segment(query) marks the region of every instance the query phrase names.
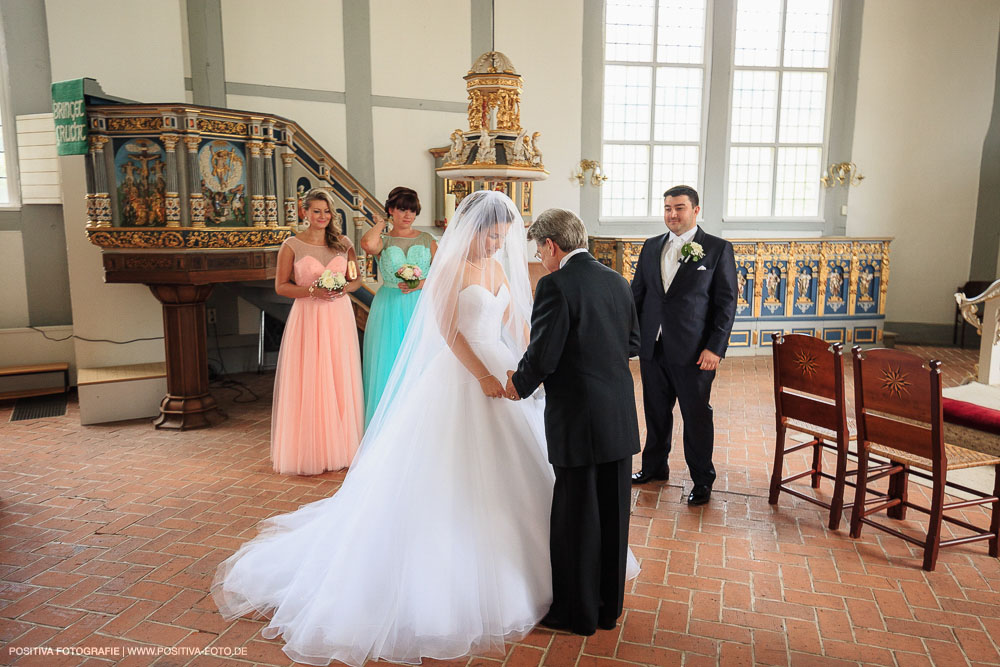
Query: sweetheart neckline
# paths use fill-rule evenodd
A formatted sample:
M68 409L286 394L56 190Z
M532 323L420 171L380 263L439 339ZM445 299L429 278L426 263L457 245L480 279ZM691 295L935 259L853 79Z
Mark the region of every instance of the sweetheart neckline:
M334 257L329 261L325 264L318 259L311 255L303 255L305 256L295 259L293 263L295 264L306 261L308 259L312 260L325 268L337 260L342 259L346 262L347 261L347 257L343 255L338 255Z
M500 294L501 290L506 289L507 285L504 283L502 283L496 293L493 292L483 285L477 283L473 283L468 285L460 290L460 294L465 291L473 287L478 287L489 294L494 298L498 298Z
M404 259L409 259L409 255L410 251L416 248L422 248L428 253L430 253L430 249L426 246L419 244L413 244L405 250L398 246L393 245L385 246L379 254L383 253L390 250L394 248L400 252L403 255Z

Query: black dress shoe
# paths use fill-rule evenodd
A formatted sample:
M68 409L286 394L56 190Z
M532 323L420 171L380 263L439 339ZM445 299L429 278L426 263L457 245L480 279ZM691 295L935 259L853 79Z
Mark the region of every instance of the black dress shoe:
M642 484L653 480L664 481L669 479L669 470L659 473L648 473L645 471L641 470L631 475L632 484Z
M688 505L696 506L705 504L709 502L711 494L711 487L707 485L695 485L692 489L687 500Z

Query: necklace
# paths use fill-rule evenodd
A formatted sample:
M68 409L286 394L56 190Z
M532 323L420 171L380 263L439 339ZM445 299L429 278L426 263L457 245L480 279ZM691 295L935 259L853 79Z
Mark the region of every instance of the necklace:
M477 265L470 260L466 259L465 261L470 265L478 270L483 270L482 266Z

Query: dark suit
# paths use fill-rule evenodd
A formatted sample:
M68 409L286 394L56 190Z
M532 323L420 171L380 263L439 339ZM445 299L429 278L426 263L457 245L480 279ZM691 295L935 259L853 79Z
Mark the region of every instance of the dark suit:
M536 288L530 343L511 381L520 396L527 397L543 382L546 394L545 427L549 458L555 472L550 544L553 579L553 603L548 615L574 631L589 635L600 625L612 625L622 612L628 535L631 457L639 451L639 436L629 358L638 353L639 335L638 321L627 281L585 252L569 258L563 268L540 279Z
M723 239L707 234L699 226L692 241L701 244L705 252L704 259L681 263L666 293L663 289L661 258L669 233L648 239L642 248L632 283L632 290L641 327L640 367L644 394L644 408L647 430L642 459L642 472L653 474L668 472L667 461L671 445L674 403L679 401L684 424L683 442L686 461L694 484L712 486L716 476L712 460L714 445L714 426L710 397L715 371L703 371L696 366L699 355L706 349L721 357L725 355L735 316L737 284L733 245Z

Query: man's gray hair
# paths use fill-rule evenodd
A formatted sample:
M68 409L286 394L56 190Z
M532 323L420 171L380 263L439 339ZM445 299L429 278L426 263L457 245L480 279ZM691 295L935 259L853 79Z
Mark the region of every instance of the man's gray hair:
M547 238L552 240L562 251L567 252L580 248L586 248L588 244L587 232L583 222L574 212L565 209L551 208L540 213L528 230L527 239L541 243Z

